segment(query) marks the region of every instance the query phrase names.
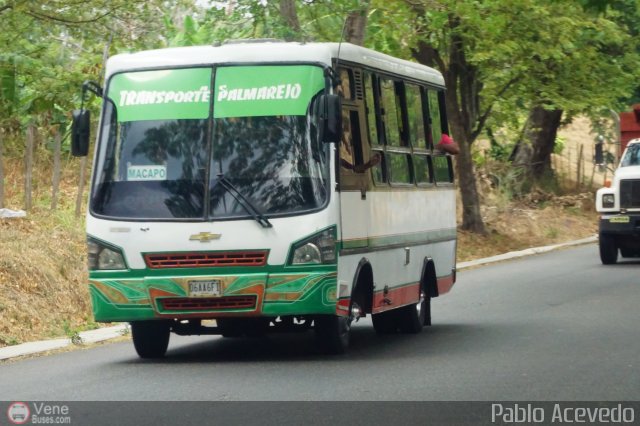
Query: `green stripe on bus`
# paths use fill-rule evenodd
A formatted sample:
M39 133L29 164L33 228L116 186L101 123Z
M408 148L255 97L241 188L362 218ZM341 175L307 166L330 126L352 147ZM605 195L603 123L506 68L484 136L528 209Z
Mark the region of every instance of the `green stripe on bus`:
M342 240L342 248L344 249L363 248L361 247L377 248L392 247L404 245L414 245L429 244L439 242L456 240L456 228L446 228L437 230L399 234L380 236L374 236L366 238L351 239L347 240Z

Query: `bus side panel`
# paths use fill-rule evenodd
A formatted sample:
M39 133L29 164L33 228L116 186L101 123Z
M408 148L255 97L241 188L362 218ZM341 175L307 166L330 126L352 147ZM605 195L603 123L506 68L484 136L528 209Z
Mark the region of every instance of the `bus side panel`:
M351 200L349 211L343 210L343 228L349 224L345 217L353 219L368 217L369 225L367 235L360 236L366 243L349 245L350 241L343 241L343 247L348 248L352 246L361 248L354 251L345 250L339 260L339 273L338 280L340 288L347 287L348 291L339 290L341 301L344 293L350 294L358 263L365 257L372 266L374 281L374 295L373 312L376 313L417 302L424 259L429 258L433 259L436 270L439 294L447 293L453 284L453 269L455 265L456 237L455 208L455 193L452 186L439 189L434 187L430 189L394 190L379 189L367 193L366 200L361 200L358 208L358 200ZM356 196L351 193L341 193L342 199ZM348 230L342 229L342 235L351 235Z

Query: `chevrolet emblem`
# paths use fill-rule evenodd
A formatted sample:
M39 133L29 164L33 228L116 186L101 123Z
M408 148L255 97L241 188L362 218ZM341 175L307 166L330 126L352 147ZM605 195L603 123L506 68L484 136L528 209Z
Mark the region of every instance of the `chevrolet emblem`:
M220 239L221 238L221 234L217 234L206 232L200 232L199 234L195 234L190 236L189 241L193 241L197 240L204 243L204 242L208 242L214 240Z

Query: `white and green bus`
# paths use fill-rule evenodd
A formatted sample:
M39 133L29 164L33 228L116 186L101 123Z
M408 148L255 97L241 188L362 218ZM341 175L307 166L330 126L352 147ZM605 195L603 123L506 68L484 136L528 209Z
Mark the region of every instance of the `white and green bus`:
M338 354L347 350L351 323L370 314L377 333L417 332L431 323L430 300L449 291L455 281L456 213L451 156L438 152L433 146L447 130L443 78L437 70L346 43L290 43L254 40L211 46L176 48L117 55L107 61L104 93L95 83L83 86L104 98L97 140L87 220L89 287L96 322L130 322L135 350L144 359L164 356L171 334L221 334L226 337L260 335L273 331L314 329L324 350ZM71 145L75 155L87 155L89 140L89 112L83 109L75 111Z

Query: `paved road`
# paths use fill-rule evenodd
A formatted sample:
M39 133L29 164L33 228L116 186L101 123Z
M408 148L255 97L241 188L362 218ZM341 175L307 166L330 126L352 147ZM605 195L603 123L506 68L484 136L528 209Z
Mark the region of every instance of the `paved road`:
M595 244L464 271L450 295L432 301L434 325L419 335L376 336L368 318L354 326L351 351L343 357L325 357L316 352L312 333L297 335L278 335L258 340L211 337L172 337L167 360L150 362L138 359L130 342L116 343L44 357L0 363L0 400L435 400L640 400L640 314L640 261L629 261L613 266L601 266Z

